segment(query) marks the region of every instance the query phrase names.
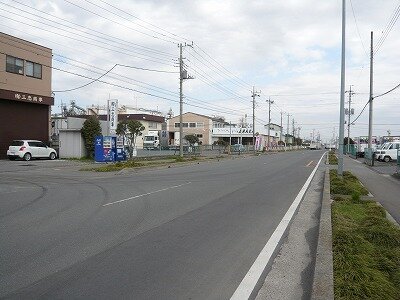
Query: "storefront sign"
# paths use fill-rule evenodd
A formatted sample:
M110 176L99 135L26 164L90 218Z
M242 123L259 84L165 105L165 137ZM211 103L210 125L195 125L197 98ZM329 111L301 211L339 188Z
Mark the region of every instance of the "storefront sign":
M54 99L55 98L46 96L33 94L30 93L18 92L19 91L2 90L0 88L0 98L3 99L16 101L34 103L38 104L53 105L54 103Z

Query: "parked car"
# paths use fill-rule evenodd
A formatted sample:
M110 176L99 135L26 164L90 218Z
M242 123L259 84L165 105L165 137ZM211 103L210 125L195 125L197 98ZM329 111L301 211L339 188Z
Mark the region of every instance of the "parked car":
M57 153L55 149L49 147L41 141L35 140L14 140L10 146L8 152L7 150L7 155L10 160L14 160L18 158L25 159L23 160L28 161L34 158L47 158L53 160L57 157Z
M376 151L374 152L375 156L375 158L378 162L379 161L382 159L381 154L382 151L387 149L388 146L389 148L390 143L388 142L385 143L377 147Z
M232 152L238 152L240 153L245 151L246 150L244 145L240 144L234 144L232 147Z
M380 154L380 158L386 162L388 162L392 160L396 161L397 159L397 152L400 148L400 141L393 141L395 142L391 142L389 146L386 147L386 149L382 150Z

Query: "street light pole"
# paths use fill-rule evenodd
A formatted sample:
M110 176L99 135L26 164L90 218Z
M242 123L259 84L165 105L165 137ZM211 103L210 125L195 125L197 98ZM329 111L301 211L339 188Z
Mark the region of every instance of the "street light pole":
M372 132L373 112L373 33L371 30L371 38L370 67L370 86L369 105L369 121L368 140L368 148L372 148Z
M346 22L346 1L342 0L342 38L341 61L341 82L340 105L340 110L339 133L339 143L338 164L338 168L337 172L339 176L343 176L343 167L344 133L344 105L345 83L345 44Z
M252 94L253 102L253 127L252 125L253 131L252 129L253 133L252 135L253 141L253 151L254 155L256 153L255 136L255 98L256 96L260 96L260 92L256 92L255 89L254 85L253 88Z
M268 118L268 136L267 149L269 152L270 148L270 130L271 118L270 114L271 116L271 104L275 103L269 98L267 101L269 105Z

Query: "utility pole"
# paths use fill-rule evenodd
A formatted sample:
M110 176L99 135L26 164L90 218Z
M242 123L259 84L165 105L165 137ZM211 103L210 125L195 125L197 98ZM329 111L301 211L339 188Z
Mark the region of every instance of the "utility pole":
M179 119L180 125L180 144L179 153L180 157L183 157L183 80L188 79L193 79L193 77L189 76L184 68L183 63L182 50L185 45L186 46L192 46L190 45L186 45L186 42L184 46L180 43L179 45L180 53L179 59L180 79L180 102L179 100L180 106L180 115Z
M370 86L369 105L369 121L368 140L368 148L372 148L372 132L373 112L373 33L371 30L371 38L370 67Z
M349 100L348 117L348 132L347 149L347 153L351 152L350 151L350 125L351 125L350 121L352 113L351 108L351 98L354 93L352 90L352 85L350 85L349 94Z
M295 121L293 117L292 122L292 129L293 143L295 142Z
M269 106L268 117L268 136L267 149L269 152L270 148L270 132L271 116L271 104L275 103L269 98L267 101Z
M282 110L280 113L281 117L280 122L280 139L281 143L283 140L283 136L282 138L283 132L283 116L284 112Z
M183 157L183 89L182 91L183 85L183 67L182 48L182 43L179 44L180 52L179 62L180 74L180 116L179 120L180 124L180 140L179 145L180 143L180 149L179 153L180 157Z
M230 132L229 141L229 145L228 152L230 156L231 153L232 137L232 130L231 125L232 127L232 123L230 120Z
M288 112L287 117L287 131L285 141L287 146L288 143L289 133L289 117L291 116Z
M341 59L341 82L340 105L340 110L339 133L339 139L338 168L337 173L341 178L343 174L343 153L344 131L344 105L345 83L345 44L346 22L346 0L342 0L342 36Z
M259 97L261 92L259 92L255 91L255 87L253 86L252 96L253 100L252 99L253 109L253 127L252 125L253 131L252 137L253 141L253 151L254 155L256 153L255 136L255 97L257 96Z
M301 127L296 128L298 129L298 142L300 142L300 135ZM301 147L301 144L300 145Z

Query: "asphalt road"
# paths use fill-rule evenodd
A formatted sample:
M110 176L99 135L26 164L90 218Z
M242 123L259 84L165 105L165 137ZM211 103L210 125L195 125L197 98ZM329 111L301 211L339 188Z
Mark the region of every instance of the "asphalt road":
M73 165L47 161L17 162L0 161L0 297L12 299L229 299L270 237L322 155L323 151L299 151L253 157L239 158L160 169L134 171L112 174L80 172Z

